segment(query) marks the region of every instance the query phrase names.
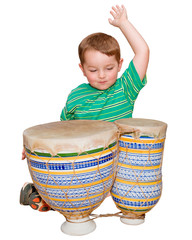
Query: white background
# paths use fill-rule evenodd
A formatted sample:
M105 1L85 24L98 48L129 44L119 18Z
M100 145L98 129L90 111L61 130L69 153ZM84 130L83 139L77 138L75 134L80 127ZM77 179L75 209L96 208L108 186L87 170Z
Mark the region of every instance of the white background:
M116 3L125 5L130 20L146 40L150 48L150 61L148 69L148 84L141 92L135 104L134 117L157 119L168 123L167 139L165 146L163 169L163 189L162 196L158 204L147 214L145 224L138 226L126 226L116 217L96 219L97 229L89 235L80 237L82 239L97 239L101 237L119 239L155 239L176 238L191 239L192 192L191 183L192 164L191 153L191 105L192 101L190 85L191 79L191 69L192 41L191 26L192 18L190 1L164 0L159 1L145 0L123 0L119 1L107 0L69 0L1 0L0 5L0 70L1 92L0 96L1 112L1 156L0 179L1 189L0 206L1 226L0 235L5 239L19 238L20 240L29 239L75 239L75 237L64 235L60 230L60 226L64 220L63 216L56 212L41 213L19 205L19 197L20 189L24 182L31 181L26 162L21 160L22 142L22 134L24 129L38 124L55 121L59 121L60 112L71 89L86 81L78 67L79 61L77 51L78 44L87 35L94 32L104 32L112 35L119 41L124 61L122 72L133 58L132 50L119 30L108 23L110 7ZM118 211L111 198L107 198L94 213L114 213Z

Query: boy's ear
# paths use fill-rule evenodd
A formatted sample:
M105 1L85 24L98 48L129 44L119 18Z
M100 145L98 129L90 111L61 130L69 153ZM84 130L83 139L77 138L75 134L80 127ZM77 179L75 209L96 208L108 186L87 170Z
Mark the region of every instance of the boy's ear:
M84 76L85 76L84 68L83 67L81 63L80 62L79 66L82 71Z
M124 60L121 58L119 62L118 71L120 72L122 65Z

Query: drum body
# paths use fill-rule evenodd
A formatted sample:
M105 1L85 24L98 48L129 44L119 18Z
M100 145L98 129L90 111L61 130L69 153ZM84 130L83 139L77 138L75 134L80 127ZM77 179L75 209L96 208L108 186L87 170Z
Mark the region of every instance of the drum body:
M35 186L41 196L46 202L50 206L68 218L69 220L87 217L92 211L100 205L110 190L113 183L114 175L114 162L117 150L117 143L115 142L105 148L98 148L86 151L87 152L81 154L77 153L59 153L55 156L52 156L48 153L38 152L36 151L32 153L26 148L29 169Z
M130 126L132 126L134 119L128 120L129 119L123 121L124 124L127 123L127 129L122 130L130 133L122 134L119 140L119 157L116 178L113 186L111 192L114 201L118 209L122 211L124 218L122 216L121 221L127 224L139 224L144 222L145 213L152 209L157 203L161 195L162 189L162 164L165 135L165 126L162 122L163 128L160 124L160 135L156 128L153 133L154 123L149 120L135 119L135 125L138 124L138 126L134 126L134 128L129 129ZM147 130L145 130L140 126L146 124L148 125ZM120 127L126 127L121 125L122 121L118 123Z
M38 130L34 131L37 139L39 136L38 142L34 143L34 137L28 137L31 131L27 131L25 135L26 150L29 169L35 186L41 196L48 205L53 209L59 212L65 216L67 220L67 225L73 223L70 231L66 226L66 222L62 227L63 231L71 235L82 235L88 233L86 230L82 232L82 226L75 229L75 225L80 222L88 228L84 221L88 220L90 213L100 205L109 192L114 181L115 173L117 162L117 128L111 123L103 123L95 121L72 121L68 121L66 127L64 122L59 122L59 127L62 132L53 134L56 124L50 125L51 133L48 134L51 141L48 143L49 147L45 147L45 140L41 139L48 137L42 137L43 133L37 134ZM76 128L81 128L76 131L76 137L71 137ZM43 125L39 129L46 131L47 126ZM86 129L90 127L93 128L88 135ZM56 145L54 138L60 139ZM92 222L91 230L94 230L95 226ZM105 135L101 141L102 133ZM67 138L63 141L60 137ZM50 148L51 144L56 146ZM105 139L108 134L108 140ZM86 223L91 224L91 221ZM81 229L80 232L76 229ZM74 151L76 149L79 151Z

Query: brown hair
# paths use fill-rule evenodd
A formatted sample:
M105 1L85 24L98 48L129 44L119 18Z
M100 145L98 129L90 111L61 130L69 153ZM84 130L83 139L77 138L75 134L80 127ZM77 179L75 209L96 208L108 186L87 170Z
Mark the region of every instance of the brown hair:
M87 50L93 49L98 51L102 53L108 55L106 56L111 56L115 55L115 57L118 63L119 63L120 59L120 48L118 43L116 39L109 35L102 33L96 33L89 35L85 38L82 41L79 45L78 51L80 60L82 65L85 63L84 55Z

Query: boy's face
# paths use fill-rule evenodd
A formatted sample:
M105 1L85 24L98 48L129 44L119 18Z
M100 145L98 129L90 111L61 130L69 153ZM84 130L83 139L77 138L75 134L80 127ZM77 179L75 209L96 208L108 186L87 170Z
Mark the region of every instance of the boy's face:
M84 75L87 79L91 86L97 89L101 90L105 90L112 86L116 81L118 73L121 69L122 63L123 63L123 59L121 59L119 63L117 61L115 57L116 56L107 56L107 55L95 50L87 50L85 53L84 57L85 61L83 65L79 64L80 67Z

